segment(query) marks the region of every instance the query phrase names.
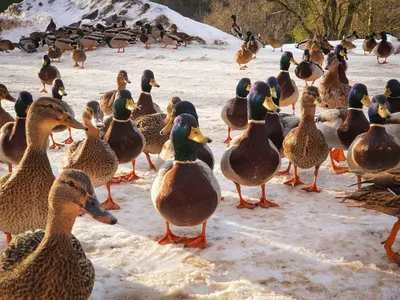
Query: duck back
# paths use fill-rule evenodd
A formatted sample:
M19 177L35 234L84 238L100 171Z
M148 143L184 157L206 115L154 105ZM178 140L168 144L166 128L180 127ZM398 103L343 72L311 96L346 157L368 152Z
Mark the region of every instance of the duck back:
M295 87L294 87L291 79L289 73L285 71L286 72L280 72L280 73L277 78L278 83L281 88L281 98L282 100L290 97L295 93Z
M362 133L367 132L369 128L369 123L367 119L362 111L354 110L349 110L346 118L344 122L341 127L337 129L337 133L340 140L343 145L348 149L357 136Z
M242 130L246 128L248 123L247 108L247 99L243 99L236 97L227 101L222 111L221 116L227 125L233 129L238 130Z

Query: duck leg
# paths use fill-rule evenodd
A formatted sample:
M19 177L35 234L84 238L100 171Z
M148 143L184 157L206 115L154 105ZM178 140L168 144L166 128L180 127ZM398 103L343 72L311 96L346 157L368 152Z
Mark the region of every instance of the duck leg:
M232 128L228 127L228 136L224 142L225 144L229 144L232 139L230 133L231 133L231 129Z
M201 235L195 238L188 238L184 239L185 247L192 248L198 248L203 249L207 247L206 234L206 227L207 221L202 224L202 230Z
M282 171L277 172L276 176L277 175L278 176L282 176L289 175L290 173L290 171L292 163L289 161L287 169Z
M46 89L45 88L45 84L43 83L42 82L43 88L40 92L41 93L48 93Z
M6 241L8 245L10 243L12 239L12 235L9 233L5 233L6 237Z
M161 48L165 48L164 49L169 45L165 44L164 46L161 46Z
M55 142L54 138L52 133L50 133L50 137L52 141L52 143L49 147L49 149L57 149L65 146L66 145Z
M168 223L166 220L166 233L165 237L158 241L159 244L162 245L179 243L179 242L183 241L183 239L185 238L174 235L170 229L169 221Z
M344 151L339 149L335 149L331 151L330 150L329 154L332 168L336 174L340 174L345 173L349 171L348 167L341 167L336 165L335 162L344 161L346 161L346 159L344 155Z
M73 67L76 68L74 67L79 67L79 65L76 61L75 64Z
M81 69L84 69L84 60L82 63Z
M400 255L392 250L392 246L396 238L397 234L400 229L400 221L398 220L393 226L393 227L389 236L386 240L381 243L381 244L385 244L384 245L388 259L392 262L397 264L400 265Z
M110 210L119 210L120 208L120 206L114 202L112 198L110 189L111 187L111 182L108 182L106 185L107 190L108 192L108 196L106 200L101 204L105 209Z
M69 137L65 140L62 142L65 144L70 144L74 141L72 137L71 130L70 126L69 128L68 126Z
M292 104L292 115L295 116L295 104Z
M12 164L8 164L8 172L11 173L12 173Z
M262 208L279 207L279 205L270 201L267 200L265 193L265 184L263 184L262 186L261 184L262 194L262 195L259 202L255 204L258 206L262 207Z
M300 181L297 171L297 167L298 166L294 165L294 176L293 178L289 180L284 182L284 184L291 185L294 187L298 185L303 184L303 183L304 182Z
M135 162L137 161L133 160L132 161L132 171L129 173L123 176L122 177L123 180L131 181L140 179L142 178L137 175L136 176L135 169Z
M315 192L320 193L321 191L317 186L317 180L319 168L321 166L317 166L315 167L314 176L314 180L312 185L307 186L303 188L302 189L308 192Z
M357 184L358 190L360 190L362 186L361 181L362 181L360 176L357 176Z
M241 193L241 189L240 184L236 183L235 182L236 188L239 196L240 204L236 207L239 209L244 208L253 209L257 206L254 204L252 204L244 200Z
M148 162L149 166L151 170L156 171L156 169L153 163L152 163L150 155L148 153L144 153Z
M305 87L309 86L308 85L307 81L305 81Z

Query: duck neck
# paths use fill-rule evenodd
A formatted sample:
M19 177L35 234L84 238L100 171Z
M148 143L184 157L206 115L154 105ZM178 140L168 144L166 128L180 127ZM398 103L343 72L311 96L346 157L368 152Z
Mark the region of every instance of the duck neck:
M301 120L299 126L300 127L306 126L310 126L310 125L316 128L315 121L315 114L316 108L315 106L307 107L301 106Z
M92 137L99 137L99 130L92 124L91 120L84 118L83 119L85 126L89 129L86 131L86 135Z
M325 82L330 82L331 84L335 84L339 85L340 83L338 69L336 68L328 71L325 76L324 79Z
M52 201L50 194L49 196L49 208L46 229L46 240L57 237L58 238L66 238L70 240L72 235L72 229L79 211L79 207L74 203L62 201Z
M245 134L242 135L245 136L249 138L252 138L252 136L254 140L258 140L260 137L264 136L268 137L269 133L265 124L265 120L249 120L247 129Z
M126 89L127 84L125 80L122 78L118 77L117 80L117 90Z
M281 62L280 65L280 70L284 72L288 72L290 65L291 64Z
M27 148L26 152L28 152L28 149L31 150L41 151L46 153L47 143L50 134L53 128L60 124L54 120L44 120L39 118L34 113L27 116L26 125Z
M196 143L190 140L180 141L179 141L177 137L172 137L172 141L175 153L175 161L182 162L188 162L195 161L196 159Z

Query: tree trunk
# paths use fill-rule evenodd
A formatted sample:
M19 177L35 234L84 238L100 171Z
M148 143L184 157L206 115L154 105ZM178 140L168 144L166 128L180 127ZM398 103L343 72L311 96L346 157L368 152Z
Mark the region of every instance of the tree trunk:
M347 10L347 15L343 26L338 37L340 39L349 32L352 22L354 14L356 11L361 2L361 0L352 0L351 2L350 0Z

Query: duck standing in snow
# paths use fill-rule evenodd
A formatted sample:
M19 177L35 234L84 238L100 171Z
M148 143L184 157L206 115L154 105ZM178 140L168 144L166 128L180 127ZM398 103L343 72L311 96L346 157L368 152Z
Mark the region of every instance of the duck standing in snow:
M236 15L232 15L231 17L233 21L231 28L231 31L234 36L239 38L242 39L243 37L243 31L242 27L237 24L236 22L237 18Z
M246 43L247 49L251 51L253 54L253 59L256 59L256 55L260 50L264 46L262 42L254 37L254 35L250 32L252 31L248 31L247 34Z
M0 40L0 51L2 51L6 53L10 53L8 52L11 51L15 49L15 45L9 40Z
M292 52L286 51L281 55L280 66L281 70L277 77L278 83L281 88L281 92L282 92L281 96L280 105L282 107L291 105L292 107L293 115L295 115L295 104L298 100L299 96L299 92L296 83L290 78L289 69L291 64L297 65L297 62L294 60Z
M72 52L72 58L75 63L74 67L79 67L82 69L84 69L84 64L86 60L86 55L82 45L81 44L77 44L75 48ZM82 63L81 67L79 66L79 62Z
M43 64L38 74L38 76L43 86L43 88L40 93L47 93L46 88L45 90L45 85L52 85L54 80L58 78L59 80L61 77L59 70L55 67L51 65L51 61L48 55L44 55L43 58Z
M362 46L364 53L365 56L367 51L368 52L371 53L377 44L376 39L375 41L376 36L375 32L371 32L371 34L364 39Z
M239 65L240 70L243 70L247 68L247 63L248 63L252 60L253 56L253 54L247 47L246 43L244 43L241 45L241 49L236 53L235 58L236 63L240 64ZM243 65L245 66L240 66Z
M346 74L348 67L346 60L347 60L346 48L345 48L341 45L337 45L334 50L334 52L337 56L338 61L339 59L338 73L339 77L339 81L343 84L349 84L349 81L346 75Z
M353 30L352 34L351 34L347 36L345 36L345 40L352 43L353 42L357 39L359 39L360 38L355 30L354 32Z
M126 85L131 82L128 77L128 73L124 70L120 70L117 75L117 89L115 90L109 91L103 94L100 101L100 106L105 115L111 115L113 111L113 103L117 92L122 89L126 89Z
M50 45L48 49L48 55L51 59L51 62L56 62L53 60L58 59L57 63L58 62L60 62L60 59L62 55L62 53L61 49L58 48L54 45Z
M161 40L165 45L160 47L162 48L166 48L169 45L174 46L176 47L172 49L174 50L178 50L178 48L183 42L183 40L179 37L178 36L171 33L172 32L167 32L163 29L160 36Z
M4 126L3 125L9 122L13 122L14 120L14 118L6 111L1 106L1 101L3 100L7 100L11 102L15 102L16 100L15 98L10 95L8 90L6 86L0 83L0 128Z
M51 19L50 22L47 27L45 31L47 33L53 33L55 32L57 27L56 26L55 21L54 23L53 19Z
M207 245L206 234L206 227L207 221L213 214L217 208L221 197L221 190L219 184L210 168L203 162L196 158L196 143L205 143L209 140L202 135L198 127L198 123L194 117L188 114L182 114L175 119L170 138L174 148L175 154L175 159L166 162L158 172L151 189L151 197L155 208L160 215L165 219L166 225L166 236L160 240L158 244L171 244L184 242L186 247L205 249ZM196 226L202 223L202 231L199 237L193 238L185 238L174 235L170 229L170 224L177 226Z
M310 53L308 49L305 49L304 52L303 57L303 61L298 64L295 69L295 75L300 79L304 80L305 82L305 86L308 86L308 81L312 81L311 85L313 85L316 80L323 76L324 72L320 65L319 64L315 62L310 60Z
M377 44L373 50L374 53L377 59L377 63L380 64L386 64L387 62L387 58L392 55L394 51L394 47L393 44L387 41L387 36L386 32L382 31L381 34L382 40ZM379 58L384 58L384 62L380 63Z
M387 100L389 104L388 109L389 109L390 113L395 113L400 112L400 82L396 79L392 79L387 82L387 83L385 87L384 94L387 98Z

